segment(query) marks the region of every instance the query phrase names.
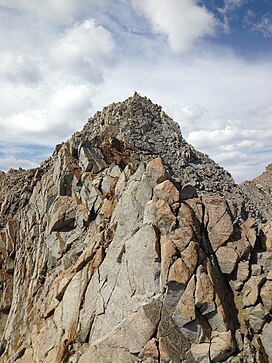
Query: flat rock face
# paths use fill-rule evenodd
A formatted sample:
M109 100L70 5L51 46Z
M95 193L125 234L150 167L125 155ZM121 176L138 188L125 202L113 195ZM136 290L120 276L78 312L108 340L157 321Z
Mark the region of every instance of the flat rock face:
M143 362L147 363L242 362L271 363L271 288L272 276L271 221L261 225L251 218L240 221L234 213L233 202L215 193L215 184L211 187L213 194L203 196L197 183L188 184L184 170L194 162L210 166L211 175L205 179L203 170L191 178L203 178L203 189L218 171L220 178L225 172L205 156L203 164L198 159L202 155L185 143L173 122L157 106L136 94L127 101L107 108L90 120L83 131L56 148L54 155L36 171L20 171L13 181L18 180L16 193L8 192L8 181L5 174L0 175L1 189L7 197L1 199L1 215L2 225L0 231L1 273L0 307L1 363L40 363L113 363ZM175 143L182 154L173 156L170 144ZM222 183L219 192L231 185L231 178L226 174L226 184ZM154 138L152 129L158 122L160 133ZM136 118L139 122L140 128L131 127ZM159 156L160 150L166 155L164 159ZM25 183L27 190L17 188ZM169 135L170 139L159 137Z

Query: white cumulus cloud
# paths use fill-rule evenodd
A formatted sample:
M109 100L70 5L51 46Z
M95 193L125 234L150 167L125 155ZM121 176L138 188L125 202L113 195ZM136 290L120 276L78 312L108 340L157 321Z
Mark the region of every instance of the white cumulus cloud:
M214 34L216 22L212 14L208 12L208 10L203 7L199 6L196 0L132 0L135 8L142 12L149 20L155 33L162 34L166 36L172 49L177 52L189 51L196 40L208 35L209 36Z
M38 64L33 60L19 53L13 53L4 51L0 53L0 79L3 81L9 82L13 84L22 84L26 83L29 84L33 84L39 81L41 77L40 70L39 72Z
M105 66L109 66L113 60L114 41L110 32L103 27L96 24L94 19L87 19L82 23L76 24L72 27L67 29L61 37L55 43L51 48L50 52L52 60L54 61L53 66L55 66L63 73L65 73L72 77L75 76L78 80L79 76L88 81L101 82L103 70Z

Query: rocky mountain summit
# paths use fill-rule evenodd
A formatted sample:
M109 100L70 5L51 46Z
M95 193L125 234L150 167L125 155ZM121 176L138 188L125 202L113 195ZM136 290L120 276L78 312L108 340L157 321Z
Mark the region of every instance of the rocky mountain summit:
M54 154L37 169L28 171L18 170L0 174L0 273L1 277L0 294L0 361L4 363L63 363L123 363L134 362L157 363L200 363L219 362L272 363L272 263L271 166L267 167L267 172L253 181L237 186L230 175L207 156L197 151L184 140L177 125L156 105L146 98L136 94L125 101L108 106L91 118L82 130L56 148Z

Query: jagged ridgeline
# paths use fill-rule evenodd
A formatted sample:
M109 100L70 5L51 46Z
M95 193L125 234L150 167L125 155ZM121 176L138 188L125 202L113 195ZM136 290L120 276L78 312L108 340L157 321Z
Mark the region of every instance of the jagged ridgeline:
M14 170L0 174L0 271L1 275L0 296L0 361L4 363L63 363L125 363L134 362L157 363L207 363L211 362L248 363L272 363L272 215L271 200L272 181L271 164L260 177L237 186L230 175L207 156L197 151L184 140L177 124L148 99L136 93L126 101L108 106L91 118L82 130L57 147L53 155L36 170Z

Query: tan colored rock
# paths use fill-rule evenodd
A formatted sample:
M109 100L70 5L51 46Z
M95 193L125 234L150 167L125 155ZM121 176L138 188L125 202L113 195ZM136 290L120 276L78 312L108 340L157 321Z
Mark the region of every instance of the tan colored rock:
M172 231L167 235L171 240L174 245L179 252L181 252L188 247L188 246L192 239L192 231L190 227L187 230L186 226L185 228L177 228Z
M158 362L159 356L158 347L158 343L155 338L152 338L152 339L148 341L141 352L140 351L139 357L141 360L141 362L152 363Z
M272 269L270 272L269 271L266 277L268 281L269 279L271 282L272 278Z
M271 219L264 225L262 229L263 231L264 236L263 237L263 243L267 251L272 251L272 219Z
M249 261L241 261L238 266L237 273L237 279L242 282L246 281L247 277L248 279L249 271Z
M95 341L88 347L80 358L78 363L95 363L100 361L105 362L116 362L125 363L131 361L132 357L132 354L138 354L143 351L144 348L151 338L154 333L160 317L159 310L160 312L160 305L157 305L155 321L151 321L147 315L149 310L146 311L144 307L140 308L137 312L131 314L123 320L107 335Z
M212 249L215 251L221 246L225 244L233 233L233 224L230 216L225 198L216 196L203 196L203 203L205 206L205 216L204 220L207 227L208 234Z
M144 210L143 220L143 224L147 224L156 225L156 213L154 200L151 200L146 203Z
M154 205L156 213L156 223L162 234L163 235L167 234L174 229L174 228L176 224L176 218L171 210L170 206L169 205L166 201L162 200L156 200L155 202L154 200Z
M192 344L191 347L191 352L196 363L209 363L211 362L209 357L210 347L210 343L202 343L198 344Z
M256 244L257 223L249 219L241 225L239 221L244 189L235 186L231 178L206 157L189 146L181 136L176 125L155 105L136 94L126 102L112 105L90 119L82 132L77 133L68 141L57 147L53 155L36 170L12 172L0 173L0 358L2 363L80 363L125 363L137 361L144 363L199 362L254 363L266 363L271 359L270 304L270 288L272 264L272 251L261 249L259 236ZM263 214L249 198L245 205L246 212L269 216L270 212ZM229 201L216 195L217 189L228 196ZM203 191L203 196L196 198L196 188ZM164 162L159 158L151 160L154 155L162 155ZM196 187L185 185L190 180ZM215 195L204 194L210 189ZM229 291L229 284L235 291Z
M266 354L267 354L269 361L269 363L272 362L272 347L271 343L272 331L272 323L271 320L268 324L267 322L263 328L262 333L260 338Z
M256 242L256 222L253 218L249 218L241 225L241 229L243 234L250 243L251 247L254 247Z
M174 281L186 286L186 285L190 278L191 277L188 268L185 263L181 258L178 258L172 265L169 272L168 278L168 282Z
M161 158L159 157L155 159L153 159L147 164L146 171L146 178L149 180L150 186L151 184L154 188L155 185L164 181L167 179L167 175L166 170L163 163Z
M195 291L195 276L193 276L188 283L184 292L180 300L177 305L175 310L172 316L174 321L175 321L178 326L181 327L190 322L196 319L195 306L195 301L194 297Z
M161 288L162 290L168 280L169 269L174 262L176 254L176 250L170 238L162 235L160 243L161 245L161 277L160 275L161 281Z
M238 256L234 249L228 246L222 246L224 247L220 247L216 252L216 255L219 266L223 274L231 274L234 270L237 264L238 260Z
M203 266L199 266L196 275L196 281L195 300L195 304L202 314L207 314L214 311L216 308L214 300L215 300L215 294L213 285Z
M169 205L179 202L180 197L179 196L179 192L173 183L169 180L166 180L161 183L155 186L154 190L153 191L155 197L159 199L165 200Z
M262 276L252 276L245 284L243 290L242 289L243 297L243 305L246 307L250 306L255 305L259 296L259 287L264 280L264 277Z
M251 267L251 274L254 276L258 276L262 274L262 267L257 264L252 264Z
M229 281L231 286L234 290L238 290L242 288L243 284L247 279L249 275L249 261L240 261L238 264L237 270L236 271L236 275L233 280Z
M198 245L197 243L192 241L189 245L181 254L181 258L179 258L175 261L171 267L169 272L168 281L175 281L181 284L186 285L189 280L192 276L193 274L198 261Z
M191 273L193 273L197 265L199 258L198 254L199 250L199 245L197 242L191 241L188 247L181 252L181 257L184 261L188 268Z
M268 314L268 310L260 303L255 306L251 306L251 307L245 309L247 317L248 317L249 323L254 332L257 333L260 331L265 322L266 318Z
M239 257L239 259L248 259L250 255L251 251L251 245L247 239L248 238L243 237L243 238L227 243L227 246L229 246L235 250Z
M264 273L269 273L272 269L272 251L264 251L266 252L261 252L257 253L257 264L261 266Z
M262 287L260 293L261 298L264 306L267 310L271 312L272 310L272 281L266 281L264 285Z
M216 333L216 332L212 335L212 339L210 349L210 353L211 361L214 362L225 362L228 357L234 352L235 348L235 344L233 340L231 331L227 331L229 332Z
M190 199L186 200L186 204L190 206L199 222L201 222L203 218L203 205L200 199L198 198L192 198L194 199Z
M188 245L192 241L200 241L201 237L200 236L200 224L193 211L191 207L185 203L182 203L179 210L178 217L179 228L177 228L170 232L170 237L172 241L181 253Z

